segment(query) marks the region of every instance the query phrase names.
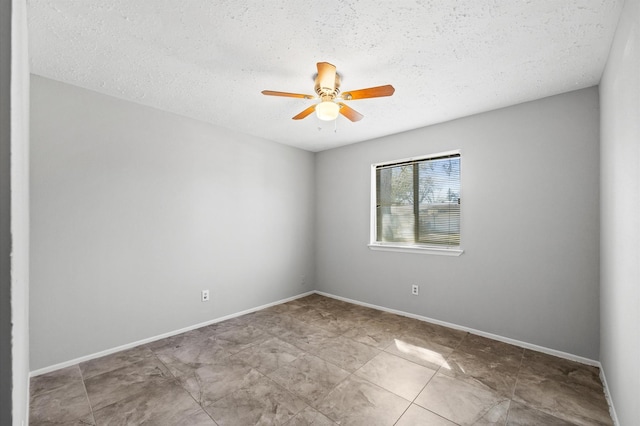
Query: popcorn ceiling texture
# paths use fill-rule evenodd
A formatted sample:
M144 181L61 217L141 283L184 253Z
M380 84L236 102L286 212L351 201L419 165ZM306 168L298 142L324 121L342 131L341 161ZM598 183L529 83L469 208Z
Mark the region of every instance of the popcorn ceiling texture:
M598 84L600 79L622 6L623 0L479 0L389 1L378 0L303 2L299 1L123 0L28 0L31 71L35 74L315 152ZM318 60L334 63L342 77L343 91L391 83L397 89L393 97L352 101L348 104L366 117L355 124L340 116L336 123L322 123L313 115L299 122L290 119L313 101L263 96L260 91L265 89L313 94L313 76Z

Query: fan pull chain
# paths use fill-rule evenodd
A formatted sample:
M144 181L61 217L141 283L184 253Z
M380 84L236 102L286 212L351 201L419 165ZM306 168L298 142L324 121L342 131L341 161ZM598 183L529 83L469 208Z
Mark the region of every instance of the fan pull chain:
M324 122L318 119L317 121L318 125L317 126L317 130L320 132L326 129L326 128L327 127L323 127L323 123L325 126L328 124L324 124L327 122ZM333 120L334 126L334 133L337 133L337 121L339 120L335 119L337 120Z

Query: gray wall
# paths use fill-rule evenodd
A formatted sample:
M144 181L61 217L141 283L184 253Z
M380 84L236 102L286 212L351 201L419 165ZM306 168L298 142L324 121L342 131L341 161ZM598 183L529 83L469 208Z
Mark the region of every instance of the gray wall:
M601 361L621 426L637 424L640 414L638 395L640 388L640 238L640 22L640 0L626 0L600 87L602 113L601 118Z
M196 324L309 291L314 288L314 154L219 128L210 125L33 75L31 93L31 207L31 366L34 370ZM211 290L211 302L200 302L200 290Z
M388 137L317 153L317 290L403 311L598 360L599 340L599 237L598 88L589 88ZM372 163L446 151L461 148L462 247L466 252L459 257L373 251L368 248L370 207L370 167ZM411 284L420 284L420 296L411 296Z
M10 95L11 89L11 2L0 2L0 424L10 425L12 409L12 379L11 310L11 170L10 164L11 142L11 99Z

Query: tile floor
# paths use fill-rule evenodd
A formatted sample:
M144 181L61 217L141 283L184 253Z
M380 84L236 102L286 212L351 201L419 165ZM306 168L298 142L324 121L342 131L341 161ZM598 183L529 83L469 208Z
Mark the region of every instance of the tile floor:
M280 425L387 425L408 426L431 425L612 425L597 368L557 358L463 332L351 304L314 294L297 300L32 378L31 385L31 425Z

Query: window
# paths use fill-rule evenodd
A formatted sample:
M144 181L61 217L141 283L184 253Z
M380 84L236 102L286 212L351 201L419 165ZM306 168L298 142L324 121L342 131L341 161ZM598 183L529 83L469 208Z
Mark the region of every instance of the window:
M460 239L460 153L459 151L372 165L372 204L371 237L370 248L377 249L404 251L413 251L442 254L461 255Z

